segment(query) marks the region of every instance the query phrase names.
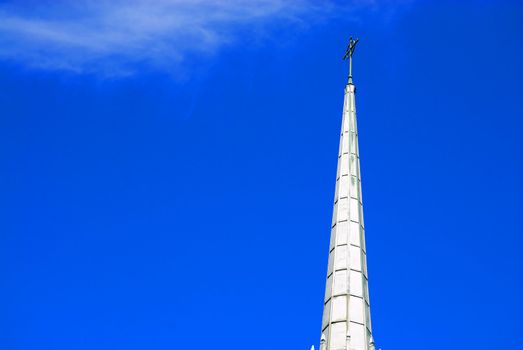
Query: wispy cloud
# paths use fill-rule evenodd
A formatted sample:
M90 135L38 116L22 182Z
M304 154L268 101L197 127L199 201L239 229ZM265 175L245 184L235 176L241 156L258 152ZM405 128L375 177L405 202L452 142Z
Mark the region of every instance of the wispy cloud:
M209 57L223 46L237 41L248 33L252 35L275 23L293 24L306 23L324 15L335 6L327 0L316 2L311 0L104 0L48 1L42 0L37 6L0 4L0 59L9 60L37 68L60 69L83 73L124 74L132 73L136 64L145 64L155 68L168 69L182 65L191 56ZM355 7L374 2L358 0L351 2Z

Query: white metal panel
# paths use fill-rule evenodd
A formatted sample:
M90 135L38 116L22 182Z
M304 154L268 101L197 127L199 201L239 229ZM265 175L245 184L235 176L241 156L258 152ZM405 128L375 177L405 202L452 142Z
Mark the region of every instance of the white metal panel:
M359 199L359 195L358 191L359 191L358 181L356 177L351 175L350 178L350 197L353 198Z
M334 247L336 242L335 242L337 238L337 232L338 228L337 225L331 228L330 244L329 247L329 251L331 251Z
M330 340L329 345L329 350L340 350L345 349L346 341L346 322L340 322L336 323L331 324Z
M332 303L331 318L331 322L334 322L343 321L347 319L347 297L346 295L342 295L340 296L336 296L331 299Z
M370 301L368 287L368 281L366 277L364 275L362 279L363 281L363 287L364 297L365 299L368 303L370 306Z
M348 176L343 176L339 179L338 192L338 196L337 198L349 197L349 185L350 177Z
M347 221L343 222L338 222L336 226L337 227L336 232L336 245L344 245L348 244L349 228L349 223L350 222Z
M350 220L352 221L359 222L359 201L356 199L351 198L350 201Z
M344 135L342 131L340 134L339 146L339 150L338 155L341 155L342 153L343 145L343 141Z
M352 154L356 154L357 152L357 146L356 148L357 141L357 137L356 139L355 134L352 134L350 135L354 137L350 137L350 153Z
M339 246L334 250L335 254L334 260L335 260L334 266L334 270L346 269L348 266L348 250L347 245L342 245L344 246Z
M362 224L360 224L360 236L361 248L362 248L365 253L366 251L365 232L364 228Z
M353 270L362 271L362 258L361 253L362 255L361 248L350 245L350 254L349 252L350 259L350 268Z
M349 224L349 228L350 244L358 246L360 246L360 227L359 223L355 222L350 222Z
M349 153L350 149L349 148L349 137L342 137L341 144L341 150L343 152L339 154L345 153ZM345 136L349 134L343 134Z
M330 321L331 299L326 304L325 302L324 308L322 322L322 329L329 325Z
M348 154L344 154L341 156L340 169L340 176L343 175L348 175L349 173L349 156Z
M344 133L348 133L350 130L350 115L347 113L345 113L343 117L343 131Z
M341 161L341 153L340 153L338 158L337 167L337 172L336 179L338 179L341 175L341 165L340 167Z
M327 275L330 275L332 273L334 264L334 256L335 250L329 253L328 264L328 268Z
M350 282L350 294L353 295L358 296L362 298L364 297L363 292L363 278L361 273L360 272L352 271L351 269L349 278Z
M364 251L362 249L361 254L362 252L361 259L362 267L362 271L365 277L369 276L368 275L367 272L367 268L366 255Z
M363 203L362 193L361 186L361 177L358 177L359 181L358 179L358 197L361 203Z
M332 225L333 227L337 221L338 204L335 204L333 208Z
M340 295L348 293L348 270L339 270L341 271L336 271L334 274L334 287L332 293L334 295Z
M349 300L349 313L350 321L358 322L363 324L364 322L364 303L365 303L363 299L355 297L350 297Z
M344 136L346 136L349 130L349 123L350 121L348 116L346 115L344 115L343 126L343 130Z
M362 227L365 227L364 223L363 208L362 204L359 204L359 211L360 223Z
M370 310L370 306L366 301L365 303L365 313L366 323L368 330L370 330L372 329L371 324Z
M337 211L338 221L344 221L349 219L349 198L340 198L338 201L338 206Z
M334 201L335 203L338 197L339 185L339 178L336 179L335 190Z
M364 326L357 323L350 322L350 326L351 344L352 349L357 350L368 350L368 349L365 343L365 333L366 331Z
M330 275L327 279L326 283L325 294L324 302L325 302L331 298L332 293L332 289L333 275Z
M352 154L350 156L350 174L354 176L357 176L358 174L356 164L357 159L356 155Z

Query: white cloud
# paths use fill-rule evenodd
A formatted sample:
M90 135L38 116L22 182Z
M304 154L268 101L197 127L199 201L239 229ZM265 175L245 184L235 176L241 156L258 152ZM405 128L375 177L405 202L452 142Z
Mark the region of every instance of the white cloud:
M0 4L0 59L13 61L32 67L50 69L61 69L82 73L98 73L116 75L132 73L139 63L162 70L174 70L193 57L209 57L225 45L236 42L246 36L254 36L275 23L291 24L304 23L318 19L336 7L328 0L205 0L57 0L41 0L37 6ZM351 4L356 7L375 2L371 0L353 0Z
M80 0L75 2L42 3L40 8L17 7L4 5L0 6L0 58L21 62L33 67L69 70L79 72L98 72L119 74L132 71L133 64L142 63L162 68L179 65L190 54L210 55L225 44L235 41L240 34L240 29L275 21L300 21L315 8L309 1L262 0L163 0L149 1L143 0L97 1Z

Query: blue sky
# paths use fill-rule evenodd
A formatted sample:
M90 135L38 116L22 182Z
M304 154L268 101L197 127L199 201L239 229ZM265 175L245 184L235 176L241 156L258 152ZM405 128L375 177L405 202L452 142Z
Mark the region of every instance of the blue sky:
M263 0L245 1L162 0L153 3L134 1L0 1L0 330L0 349L308 349L319 340L342 101L347 68L341 59L350 33L361 38L355 55L354 78L356 83L372 317L376 344L384 349L505 349L521 347L523 323L523 215L523 5L517 1L377 1L331 2Z

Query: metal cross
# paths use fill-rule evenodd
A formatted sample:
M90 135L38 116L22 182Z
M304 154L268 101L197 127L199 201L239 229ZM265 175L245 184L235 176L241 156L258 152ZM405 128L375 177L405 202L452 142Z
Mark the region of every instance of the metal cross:
M349 60L349 83L352 83L352 56L354 52L356 44L359 42L359 38L354 40L352 36L351 35L349 42L349 44L344 55L343 60Z

